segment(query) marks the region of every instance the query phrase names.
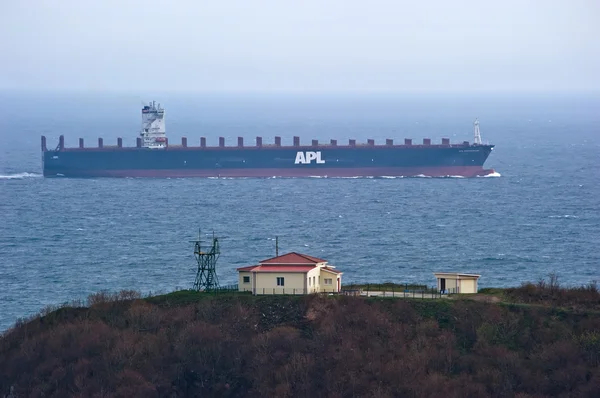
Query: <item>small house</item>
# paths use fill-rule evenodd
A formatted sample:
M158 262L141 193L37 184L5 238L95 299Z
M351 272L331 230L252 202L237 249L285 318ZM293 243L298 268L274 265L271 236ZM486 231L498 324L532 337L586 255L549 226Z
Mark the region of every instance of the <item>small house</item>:
M443 293L463 293L470 294L478 292L478 280L481 275L476 274L441 272L437 272L433 274L437 280L437 290Z
M342 272L336 269L325 260L308 255L294 252L260 261L257 265L238 268L239 278L239 291L251 291L254 295L271 294L289 294L298 295L325 292L339 292L341 288L341 282Z

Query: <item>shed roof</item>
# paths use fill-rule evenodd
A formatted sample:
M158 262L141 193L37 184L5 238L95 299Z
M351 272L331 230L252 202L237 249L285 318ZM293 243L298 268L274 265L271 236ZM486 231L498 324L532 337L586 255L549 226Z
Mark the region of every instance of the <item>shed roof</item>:
M435 277L440 276L445 276L464 277L478 278L482 275L476 274L465 273L447 272L434 272Z
M285 264L289 265L293 264L296 265L315 264L323 262L326 262L326 260L303 254L295 252L292 252L260 261L260 265L267 264Z

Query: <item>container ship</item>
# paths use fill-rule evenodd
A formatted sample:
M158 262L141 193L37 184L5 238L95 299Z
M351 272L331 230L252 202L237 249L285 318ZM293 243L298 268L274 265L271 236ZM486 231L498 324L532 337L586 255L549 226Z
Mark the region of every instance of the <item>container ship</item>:
M372 138L365 143L357 143L355 139L349 139L346 145L333 140L325 144L313 139L310 145L301 144L299 137L293 137L293 145L282 145L280 137L276 136L273 143L263 143L262 137L257 137L254 145L245 145L243 137L238 137L236 145L225 145L225 137L219 137L218 146L208 146L205 137L200 138L199 146L189 145L186 137L182 137L179 145L170 144L165 132L165 109L154 101L142 107L142 124L135 148L123 146L123 139L118 137L116 145L105 145L101 137L95 147L85 147L83 138L79 138L79 147L66 147L63 134L59 138L56 149L47 150L45 135L41 137L43 176L48 177L289 177L405 177L420 176L437 177L456 176L469 177L482 176L494 173L494 169L484 169L483 166L495 145L482 144L478 120L474 121L474 141L451 144L449 138L443 138L439 144L435 144L428 138L417 144L406 138L402 144L394 143L393 139L386 139L385 144L376 144Z

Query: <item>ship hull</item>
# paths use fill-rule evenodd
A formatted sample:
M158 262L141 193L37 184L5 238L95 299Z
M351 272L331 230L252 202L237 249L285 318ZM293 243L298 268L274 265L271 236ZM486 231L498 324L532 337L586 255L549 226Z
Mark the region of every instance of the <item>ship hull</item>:
M45 172L44 177L50 177L90 178L101 177L124 178L248 178L266 178L279 177L283 178L304 177L327 177L331 178L352 177L468 177L484 176L494 173L494 169L486 169L476 166L464 166L454 167L427 167L407 168L401 167L395 168L391 167L383 168L332 168L307 171L290 169L239 169L217 170L193 170L175 169L163 170L159 169L101 170L64 170L53 172Z
M222 177L360 177L426 176L437 177L453 176L472 177L490 174L494 170L482 168L494 145L460 145L400 146L329 147L276 147L258 148L254 147L238 148L233 147L197 148L180 147L157 150L142 148L65 148L43 152L43 173L45 177L65 177L78 178L101 177L153 177L157 178Z

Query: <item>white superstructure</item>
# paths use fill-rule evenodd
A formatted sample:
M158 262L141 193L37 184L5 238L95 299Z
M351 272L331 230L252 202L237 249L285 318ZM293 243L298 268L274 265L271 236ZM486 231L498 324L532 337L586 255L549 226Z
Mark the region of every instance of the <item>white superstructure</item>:
M164 109L153 101L147 105L142 108L142 125L140 134L142 138L142 147L151 148L165 148L167 143L165 130Z
M482 143L479 125L477 118L474 123L474 144L481 145Z

